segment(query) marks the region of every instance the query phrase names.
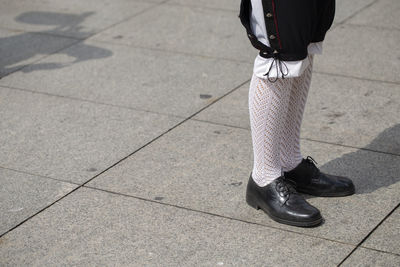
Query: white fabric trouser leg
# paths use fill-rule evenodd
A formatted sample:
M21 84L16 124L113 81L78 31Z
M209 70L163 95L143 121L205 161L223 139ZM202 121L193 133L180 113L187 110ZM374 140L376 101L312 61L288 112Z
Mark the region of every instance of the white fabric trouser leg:
M282 175L282 171L287 171L295 167L301 162L302 158L300 150L300 131L302 119L311 79L312 65L313 56L309 55L311 63L300 77L279 79L272 83L266 79L261 79L253 75L250 86L249 93L249 109L254 161L253 165L252 176L255 182L260 186L265 186L277 178Z

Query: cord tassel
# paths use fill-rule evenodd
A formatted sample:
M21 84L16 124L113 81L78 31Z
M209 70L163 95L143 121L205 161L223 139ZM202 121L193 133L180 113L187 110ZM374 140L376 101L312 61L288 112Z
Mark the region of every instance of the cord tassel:
M288 76L289 70L287 66L284 61L281 60L277 51L275 50L273 54L273 60L268 70L264 75L264 76L268 76L268 81L272 82L276 82L277 81L279 77L278 72L280 71L283 80L287 74ZM275 64L276 70L277 75L275 79L271 79L270 76L269 76L274 64ZM285 67L285 72L284 70ZM283 67L284 65L284 69Z

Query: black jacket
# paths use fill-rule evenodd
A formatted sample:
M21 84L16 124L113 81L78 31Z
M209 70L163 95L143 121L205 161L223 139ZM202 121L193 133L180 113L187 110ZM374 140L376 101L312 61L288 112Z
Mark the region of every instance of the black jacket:
M239 17L253 46L260 51L260 55L266 58L275 58L286 61L294 61L301 60L307 57L307 48L310 43L323 41L327 31L332 25L335 13L335 0L262 0L265 21L270 47L263 44L259 41L253 33L250 26L250 18L252 9L250 0L242 0L241 3Z

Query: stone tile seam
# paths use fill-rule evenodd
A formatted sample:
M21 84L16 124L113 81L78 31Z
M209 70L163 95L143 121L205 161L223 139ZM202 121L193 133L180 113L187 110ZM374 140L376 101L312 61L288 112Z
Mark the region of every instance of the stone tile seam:
M161 52L169 54L176 54L185 55L190 57L194 57L206 59L213 59L227 61L236 63L240 63L252 66L255 63L244 60L238 60L229 58L212 56L208 55L192 53L188 52L173 50L143 46L125 43L120 43L111 41L96 39L91 39L87 41L91 41L89 42L96 44L108 44L118 46L122 46L128 48L141 49L145 50ZM257 55L255 54L254 58ZM253 49L255 52L257 51Z
M155 113L155 112L136 109L131 108L122 106L115 105L91 101L82 99L56 95L23 89L19 88L4 86L0 85L0 87L19 90L26 91L33 93L43 94L56 97L61 97L74 100L85 102L110 106L121 108L125 108L138 111L142 111L151 113ZM328 142L322 140L318 140L307 138L300 138L300 139L309 141L314 142L324 143L326 144L339 146L357 149L373 152L391 155L396 156L400 156L397 154L374 150L358 147L340 144ZM209 121L192 118L190 120L217 125L221 125L222 126L250 131L249 129L237 126L230 125L226 124L217 123ZM64 182L68 182L70 181L61 180L56 178L44 176L37 174L26 172L25 173L32 175L41 176L45 178L51 179ZM172 116L183 119L184 117L173 115L158 113L156 113L161 115ZM7 167L2 167L2 168L11 170L18 171ZM220 100L219 99L210 104L212 104ZM211 105L209 105L204 108L207 108ZM245 82L246 83L249 81ZM19 171L22 172L24 171Z
M338 240L331 239L319 236L309 234L279 227L246 220L227 216L215 213L194 209L189 207L181 206L175 204L157 201L152 199L148 199L146 198L113 191L92 186L87 185L83 185L82 187L111 194L129 198L133 198L139 200L159 205L172 207L178 209L189 211L215 217L231 220L231 221L242 222L242 223L255 225L281 231L288 232L294 234L300 235L336 243L348 246L355 247L355 244L345 242Z
M103 28L89 36L84 39L85 40L86 40L95 36L98 34L102 33L102 32L107 30L120 24L132 19L145 13L155 8L164 4L170 0L164 0L159 3L151 2L151 5L148 7L138 12L126 17L120 21L114 23L108 26Z
M29 220L34 217L61 200L74 192L97 177L101 175L112 168L116 166L134 154L141 149L145 147L153 142L162 136L181 124L185 121L186 120L184 120L171 128L137 149L135 151L124 157L104 170L94 176L75 188L63 196L62 196L58 199L44 207L35 213L8 230L2 234L0 234L0 238L1 238L8 233L12 231L21 225Z
M396 85L400 85L400 81L395 81L381 80L371 79L363 77L360 77L348 75L338 73L334 73L319 71L313 71L313 73L316 73L321 75L332 76L341 77L345 78L358 80L371 82L380 83L384 83Z
M74 45L73 43L72 45ZM62 48L61 50L63 50ZM89 37L88 36L88 38L89 38ZM42 57L42 59L43 59L43 58ZM31 62L31 64L32 64L32 63Z
M351 145L339 144L331 142L320 140L304 137L303 137L299 139L304 140L305 140L313 142L323 143L336 146L340 146L350 148L367 151L370 152L377 153L394 156L400 156L400 154L397 154L389 152L376 150L371 149L367 148L352 146Z
M129 20L143 13L153 7L161 5L169 1L167 0L162 3L155 5L144 10L142 12L136 13L125 19L119 22L117 22L87 36L81 38L68 35L63 35L50 32L42 33L44 32L26 31L19 29L5 27L0 25L0 29L7 30L13 32L18 32L49 36L60 37L60 38L71 39L81 41L85 41L87 40L93 43L101 43L110 44L118 46L130 47L149 50L153 51L168 52L166 53L180 54L197 57L215 59L223 60L241 63L250 65L254 64L244 60L237 60L228 58L211 56L199 54L170 50L155 48L150 48L146 46L139 46L109 41L92 39L94 37L98 34L106 30L119 24L123 23L127 20ZM166 4L167 5L181 5L176 3ZM186 6L185 4L180 6Z
M11 228L2 234L1 233L0 238L12 231L24 223L40 213L74 192L80 188L85 186L85 185L104 173L121 163L133 155L137 152L154 142L166 134L179 126L187 121L192 117L196 115L203 110L215 102L212 102L203 108L193 114L189 117L176 124L166 131L162 133L156 137L126 156L121 159L117 161L113 164L97 174L63 196L51 203L34 214L30 216L15 226ZM226 95L238 89L244 84L250 82L249 78L248 80L240 84L224 95ZM224 96L222 96L215 101L217 101Z
M84 102L88 103L101 105L108 106L136 111L143 112L160 115L172 117L180 119L189 119L193 117L202 111L218 101L232 93L239 88L250 81L248 78L245 82L240 83L240 85L235 87L224 94L220 96L212 102L199 109L199 110L188 116L183 116L174 114L157 112L156 111L148 110L137 108L127 106L101 102L91 100L87 99L69 96L65 96L46 92L33 90L29 89L21 88L13 86L2 85L0 81L0 88L4 88L7 89L20 91L29 93L34 94L44 95L49 97L64 98L73 101Z
M168 1L169 0L165 0L159 3L153 3L147 8L145 8L139 12L127 17L120 21L103 28L96 32L86 37L81 39L79 38L69 38L77 41L58 50L52 53L45 55L42 57L9 73L4 76L0 76L0 80L3 78L8 76L27 67L44 59L58 53L59 52L67 49L90 38L108 29L126 21L134 17L146 12L152 8L156 6L161 5ZM36 32L26 32L29 33L38 33ZM55 35L56 37L60 37L61 36ZM49 33L48 35L53 35Z
M226 61L243 64L251 66L254 64L248 61L242 60L238 60L229 58L212 56L185 52L158 48L154 48L123 43L119 43L110 41L91 39L92 36L90 36L85 39L75 39L82 42L87 40L94 44L108 44L117 46L121 46L129 48L141 49L145 50L161 52L172 54L178 54L185 55L191 57L196 57L200 58L221 60ZM324 72L316 70L313 70L313 73L324 75L342 77L346 78L372 82L385 83L391 84L400 85L400 82L396 81L380 80L348 75L337 73ZM46 33L46 35L53 35L50 33ZM63 37L65 36L57 35L57 37ZM60 50L52 54L58 53ZM8 76L9 74L6 75L2 77ZM23 67L30 66L28 65ZM43 58L39 59L42 60ZM65 37L66 38L70 37Z
M369 25L353 23L347 23L344 25L354 27L366 28L369 28L378 30L387 31L400 31L400 28L391 27L381 26Z
M400 154L398 154L382 151L376 150L360 147L342 144L335 143L322 140L319 140L305 137L301 137L300 140L306 140L311 142L315 142L322 143L335 146L339 146L343 147L350 148L367 151L377 153L389 155L394 156L400 156ZM193 118L189 119L191 120L206 123L216 125L242 130L251 131L249 128L226 124L215 122L204 120Z
M81 40L76 40L76 41L72 43L62 47L63 48L58 49L55 51L49 54L42 56L35 60L29 63L18 68L11 72L4 75L5 76L0 76L0 81L5 77L9 76L10 75L27 67L28 67L33 64L40 62L40 61L49 57L54 54L56 54L61 51L65 49L67 49L81 42Z
M120 21L114 23L104 28L102 28L97 31L92 33L85 37L79 37L68 35L57 34L56 32L48 32L32 31L28 31L21 29L5 27L0 25L0 29L8 30L9 31L14 32L27 33L39 35L51 36L77 40L83 41L105 30L115 26L128 20L140 14L144 13L155 6L156 6L160 5L170 0L166 0L164 1L159 3L151 1L150 2L151 6L142 10L137 13L134 13L128 16ZM137 2L144 3L149 3L146 1L139 1Z
M244 220L207 212L193 209L181 206L160 202L154 200L142 198L115 192L89 186L83 185L82 185L75 188L63 196L46 206L41 209L34 214L28 217L16 225L4 232L0 234L0 239L14 230L32 218L41 213L52 206L68 196L81 188L85 188L98 191L101 191L105 193L112 194L125 197L132 198L143 201L150 202L155 204L173 207L178 209L190 211L195 213L199 213L210 216L217 217L243 223L250 224L277 230L291 233L312 238L323 240L340 244L352 247L356 245L340 241L334 240L318 236L315 236L287 229L271 226L249 221Z
M394 213L394 211L400 207L400 203L398 203L382 220L368 233L357 245L339 264L338 266L340 266L360 247L361 247L364 242L372 235L374 231L378 229L380 225L382 225L387 219L388 218Z
M368 4L365 6L356 11L352 14L350 15L339 23L337 24L341 25L345 24L348 21L357 15L370 7L376 3L377 3L381 0L376 0L374 1L369 4Z
M221 99L226 96L232 93L239 88L250 81L249 79L237 86L223 95L218 98L213 102L210 103L194 113L188 117L180 117L174 116L177 118L183 119L183 120L172 126L172 127L146 143L127 156L121 159L109 167L94 176L82 184L78 185L82 185L86 183L100 175L114 166L115 166L121 162L134 154L151 143L157 139L162 137L165 134L174 129L185 122L190 120L193 117ZM40 176L44 178L52 179L62 181L64 181L56 178L44 176L42 175L26 172L24 172L28 174ZM29 91L30 90L15 88L11 88L0 85L0 87L3 87L9 89L14 89L18 90L27 91L31 93L35 93L42 94L44 93L33 92ZM0 166L0 168L13 170L15 171L19 171L7 167L4 167ZM49 95L52 96L57 97L59 96ZM83 101L79 99L78 99L78 101ZM106 105L108 104L103 104Z
M159 48L155 48L136 45L124 43L120 43L109 41L93 39L88 40L95 44L99 44L103 43L117 46L121 46L129 48L140 49L167 53L174 54L178 54L185 55L191 57L195 57L209 59L221 60L230 62L234 63L238 63L246 65L253 66L254 63L249 61L232 59L230 58L210 56L211 55L198 54L180 51ZM400 81L396 81L380 80L348 75L338 73L324 72L316 70L313 70L313 73L321 74L325 75L341 77L365 81L384 83L400 85ZM249 73L252 72L252 68Z
M0 80L8 76L25 68L30 66L31 65L39 62L65 49L67 49L81 42L82 40L83 39L71 38L63 36L50 34L46 33L32 32L20 31L16 31L19 32L28 33L34 35L51 36L55 38L61 38L75 40L75 42L73 42L58 49L51 53L41 56L40 56L35 60L29 63L18 68L11 72L4 75L5 76L0 76ZM9 29L5 29L9 31L11 30ZM1 27L0 28L4 29L5 28Z
M388 251L378 249L370 247L362 246L359 247L361 248L374 251L378 252L392 255L400 257L400 254Z
M0 26L0 29L8 31L14 33L25 33L35 35L48 36L56 38L70 39L80 41L86 38L87 37L83 37L81 38L68 35L64 35L51 32L30 31L26 31L21 29L11 28Z
M60 182L67 183L80 186L84 185L95 178L109 170L110 168L107 169L97 174L93 177L86 181L81 184L80 183L76 183L72 181L60 179L54 177L46 176L39 174L11 168L3 166L0 166L0 168L7 170L13 171L39 177L46 179L49 179ZM333 143L328 142L319 140L315 140L307 138L299 138L302 140L306 140L312 142L328 144L329 145L345 147L357 149L364 150L375 153L379 153L386 154L394 156L400 156L400 155L384 152L378 151L362 148L351 146ZM242 130L250 131L249 129L236 126L234 126L223 124L216 123L192 118L193 119L188 119L191 120L196 121L208 124L220 125L221 126L239 129ZM142 148L139 148L128 156L127 158L131 156L140 150ZM121 159L115 167L116 166L121 162L123 161ZM148 142L152 142L154 140L152 140Z
M131 48L147 50L152 51L162 52L170 54L176 54L185 55L191 57L196 57L206 59L213 59L227 61L236 63L240 63L251 66L254 64L246 60L239 60L228 58L222 57L218 57L207 55L192 53L180 51L149 47L116 42L94 39L90 39L95 35L101 32L95 33L93 35L83 38L79 38L61 35L57 35L52 33L30 32L22 31L22 30L18 32L28 33L36 35L41 35L57 37L67 39L71 39L79 41L75 44L85 41L95 44L108 44L116 46L122 46L127 48ZM45 57L52 55L59 52L64 49L61 49L54 53L44 56ZM25 67L29 66L31 64L24 66ZM9 74L6 75L2 77L8 76ZM0 29L2 28L0 25ZM9 30L11 29L6 29ZM16 71L12 72L13 73Z
M119 43L110 41L91 39L96 34L87 37L83 39L59 35L53 35L56 37L68 39L73 39L78 41L53 53L44 56L35 61L1 77L0 76L0 80L5 77L10 75L30 65L38 62L65 49L67 49L79 43L87 40L94 44L108 44L112 45L145 50L161 52L172 54L179 54L191 57L195 57L207 59L213 59L226 61L243 64L251 66L254 64L248 61L242 60L238 60L229 58L212 56L185 52L158 48L154 48L123 43ZM337 73L324 72L316 70L313 70L313 73L322 74L324 75L341 77L365 81L384 83L400 85L400 82L396 81L383 80L371 79L363 77L354 76ZM38 34L51 36L54 34L46 33L28 32L34 34Z
M206 109L213 104L217 102L224 97L230 94L241 87L242 86L250 81L250 79L246 80L246 81L241 83L226 93L207 105L195 112L193 114L174 125L170 128L164 132L154 138L135 150L129 154L103 170L82 184L82 186L86 185L88 183L109 170L118 165L136 153L159 139L171 131L172 131L177 128L181 125L188 121L193 117L199 113Z
M9 229L4 232L0 234L0 239L23 224L32 218L44 211L48 208L52 206L59 201L71 194L83 186L81 185L73 189L69 192L62 196L46 206L42 208L35 213L29 216Z
M126 44L116 43L108 41L94 40L90 40L91 42L96 43L106 43L110 44L143 49L165 52L181 54L205 58L209 58L230 61L234 62L247 64L252 65L248 62L243 60L236 60L227 58L223 58L191 53L177 51L145 47ZM79 38L68 36L52 34L53 33L28 32L34 34L39 34L52 36L53 35L57 37L64 38L68 38L81 41L82 42L89 39L102 32L108 29L135 17L149 10L150 8L164 4L173 5L171 4L177 5L174 3L166 3L170 0L166 0L155 5L154 1L152 6L130 16L119 22L117 22L102 29L95 33L84 38ZM322 72L314 71L316 73L357 79L371 81L389 83L396 84L400 84L400 82L369 79L361 77L351 76L339 74ZM12 72L7 74L0 79L20 70L32 64L42 60L47 57L57 53L74 45L80 42L77 42L73 44L56 51L56 52L46 55L39 59ZM332 30L335 28L344 23L336 23ZM364 8L365 8L375 3L373 2ZM345 24L352 26L357 24ZM363 25L356 25L359 26L370 27ZM380 0L376 0L377 3Z
M211 10L220 11L228 13L235 13L239 14L239 10L237 9L238 10L224 8L207 6L202 6L191 4L186 4L170 2L172 0L166 0L168 1L164 4L167 6L175 6L186 7L194 9L196 8L199 9L207 9ZM239 8L240 7L240 3L236 6Z
M0 82L0 88L2 88L19 91L35 94L44 95L50 97L61 98L66 99L72 101L80 102L89 103L97 105L101 105L106 106L123 109L154 114L171 117L182 119L186 118L186 117L179 115L154 111L143 109L131 107L127 106L101 102L83 98L54 94L46 92L41 91L37 91L29 89L20 88L12 86L4 85L3 86Z
M122 162L127 159L134 154L148 145L160 138L165 134L171 131L190 119L189 117L158 136L128 155L107 168L86 181L82 184L78 184L68 181L66 181L54 178L22 171L12 169L5 167L0 166L0 168L7 169L18 172L25 173L31 175L38 176L46 179L50 179L71 184L77 185L77 187L57 200L40 210L38 212L27 218L12 228L0 235L0 238L9 232L10 232L24 223L35 216L65 197L82 187L86 187L99 190L106 191L107 190L86 186L86 184L103 174L112 168L118 165ZM331 240L326 238L317 237L319 236L307 235L309 236L336 242L345 244L350 245L355 245L353 244L347 243L335 240ZM231 91L237 90L239 88L250 80L248 80ZM142 199L144 200L151 201L157 203L165 204L166 203L158 202L153 200L147 199ZM204 109L213 104L214 103L210 103L209 105L203 108ZM271 227L271 226L259 224L267 227ZM110 191L110 193L119 194L114 192ZM306 235L308 234L301 233L300 234ZM198 113L196 113L191 116L194 116ZM131 197L135 196L125 195ZM275 228L278 229L285 230L280 228ZM248 222L254 224L254 222ZM219 214L215 216L220 216ZM201 110L197 112L201 112Z
M40 174L32 173L27 171L21 170L16 169L2 166L0 166L0 169L2 169L19 173L37 177L44 179L48 179L59 182L63 183L67 183L68 184L80 186L82 184L71 181L62 179L60 179L48 176L45 176Z

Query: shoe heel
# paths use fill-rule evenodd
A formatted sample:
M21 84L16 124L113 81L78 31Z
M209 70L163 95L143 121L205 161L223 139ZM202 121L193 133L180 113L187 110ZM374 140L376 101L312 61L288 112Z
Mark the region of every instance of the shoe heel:
M254 197L249 194L246 194L246 201L248 205L256 209L257 210L261 209L260 208L257 204L254 198Z

